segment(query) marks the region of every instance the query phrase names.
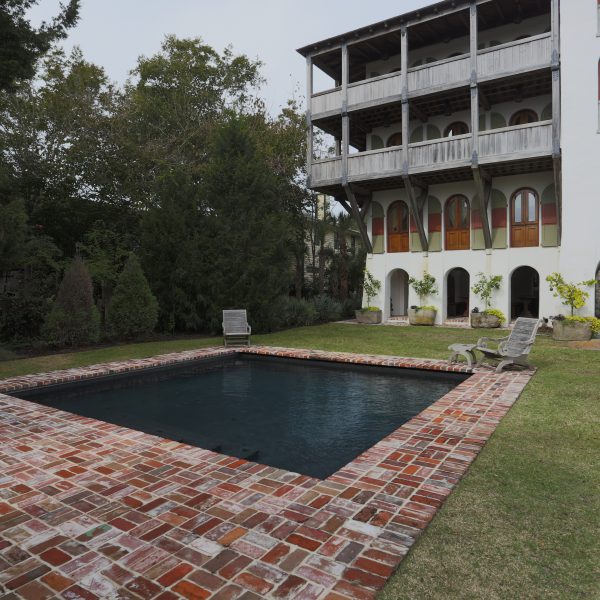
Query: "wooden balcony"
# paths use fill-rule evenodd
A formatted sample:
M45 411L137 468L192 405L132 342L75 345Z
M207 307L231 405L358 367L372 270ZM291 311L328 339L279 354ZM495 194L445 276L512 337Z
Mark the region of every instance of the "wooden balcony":
M479 51L477 59L478 80L483 82L498 78L521 74L551 67L551 34L548 33L527 38ZM407 80L409 98L469 85L471 70L469 53L460 56L409 69ZM402 78L399 71L348 85L348 110L358 110L386 103L397 102L401 97ZM339 114L342 107L342 88L339 87L312 95L311 106L313 120Z
M486 164L501 162L513 162L536 158L550 157L552 153L552 121L545 121L536 123L481 132L478 141L479 163ZM472 145L472 136L468 134L451 138L427 141L408 145L408 162L409 174L424 174L434 171L448 171L470 167L473 150ZM404 152L402 146L348 155L348 181L357 183L378 180L397 178L403 174ZM316 188L339 185L342 177L342 157L334 157L313 162L311 172L311 187Z

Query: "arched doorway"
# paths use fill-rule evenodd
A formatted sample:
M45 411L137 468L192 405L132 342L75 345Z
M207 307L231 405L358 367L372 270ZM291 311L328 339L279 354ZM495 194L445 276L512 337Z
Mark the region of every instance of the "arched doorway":
M390 275L390 317L406 316L408 312L409 277L406 271L402 269L394 269Z
M462 268L455 268L448 273L446 284L447 310L447 318L451 319L454 318L468 317L469 311L470 277L468 272Z
M513 320L519 317L524 317L535 318L539 317L539 296L540 280L538 272L534 269L527 266L517 268L512 274L511 279L511 319Z

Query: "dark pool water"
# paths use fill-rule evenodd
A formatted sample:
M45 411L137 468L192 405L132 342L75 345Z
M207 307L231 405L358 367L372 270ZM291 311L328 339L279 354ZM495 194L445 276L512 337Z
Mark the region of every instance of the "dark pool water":
M80 415L93 418L269 465L320 478L329 476L452 389L467 377L461 375L387 368L350 366L290 359L242 356L136 374L132 376L66 385L20 393L20 397Z

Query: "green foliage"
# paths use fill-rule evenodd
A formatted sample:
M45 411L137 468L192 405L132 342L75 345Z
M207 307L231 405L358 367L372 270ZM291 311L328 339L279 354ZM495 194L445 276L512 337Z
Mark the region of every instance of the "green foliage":
M284 296L275 301L274 308L281 321L280 326L288 328L307 326L315 324L317 320L317 312L313 303L309 301L292 297Z
M342 317L344 307L342 303L337 301L329 296L322 294L313 298L312 302L315 308L318 322L321 322L339 321Z
M0 201L0 272L14 268L22 259L23 246L28 235L27 216L22 200L15 199L3 205Z
M32 7L37 4L39 0L6 0L2 2L0 16L0 39L2 39L2 51L0 55L0 90L14 91L15 87L20 80L30 79L34 76L36 63L40 57L50 49L52 43L66 37L68 29L77 24L80 0L71 0L66 7L61 4L61 12L49 23L42 23L39 28L33 28L27 18L27 11Z
M367 297L367 308L369 308L371 303L371 298L374 298L379 292L381 288L381 282L375 278L365 267L364 273L364 277L363 288L364 292Z
M421 280L411 277L409 279L409 283L419 298L423 309L428 307L423 306L426 299L430 296L438 294L438 289L435 278L427 272L424 272L423 277Z
M61 346L76 346L96 342L99 338L99 315L93 301L92 284L91 278L84 262L80 258L76 257L66 271L60 286L53 306L44 326L44 336L48 342Z
M560 298L563 305L568 306L571 310L571 316L574 316L574 311L583 307L591 294L581 288L596 285L596 280L588 280L577 283L567 283L560 273L554 272L545 279L550 284L550 290L555 298Z
M130 339L151 333L156 326L158 315L158 308L156 299L153 295L136 256L132 253L119 277L109 307L109 316L108 323L110 330L120 338Z
M477 295L481 299L484 304L484 311L489 314L489 310L491 299L493 292L500 289L503 277L500 275L486 275L481 272L477 274L477 280L475 284L472 288L473 293Z
M583 323L590 322L592 331L595 334L600 334L600 318L594 317L569 316L565 318L565 322L578 322Z
M417 307L417 312L421 310L429 310L438 312L437 311L437 307L436 307L432 305L427 305L423 306Z
M498 309L490 308L489 308L484 311L484 314L488 315L495 316L500 320L501 324L505 322L506 322L506 317L502 311Z

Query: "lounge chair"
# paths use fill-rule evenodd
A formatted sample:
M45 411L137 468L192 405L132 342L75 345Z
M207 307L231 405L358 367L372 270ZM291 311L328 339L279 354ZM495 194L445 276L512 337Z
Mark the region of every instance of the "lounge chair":
M537 331L540 323L539 319L522 317L517 319L509 336L502 338L489 338L485 337L480 339L475 346L475 351L481 352L483 356L478 361L478 366L487 360L499 361L495 372L500 373L507 365L519 365L525 367L529 367L529 355L536 338ZM490 348L488 344L491 342L498 344L497 348Z
M470 368L476 357L476 351L482 352L482 356L476 363L479 367L485 360L498 361L496 372L500 373L506 366L514 364L525 367L529 366L528 356L535 340L540 321L532 318L518 318L509 336L502 338L494 338L486 337L480 338L477 344L453 344L448 348L453 352L449 359L450 364L459 362L459 356L464 358ZM490 343L497 344L496 348L490 347Z
M243 310L223 310L223 322L222 322L224 341L224 346L233 345L250 345L251 328L247 321L247 313L245 309Z

